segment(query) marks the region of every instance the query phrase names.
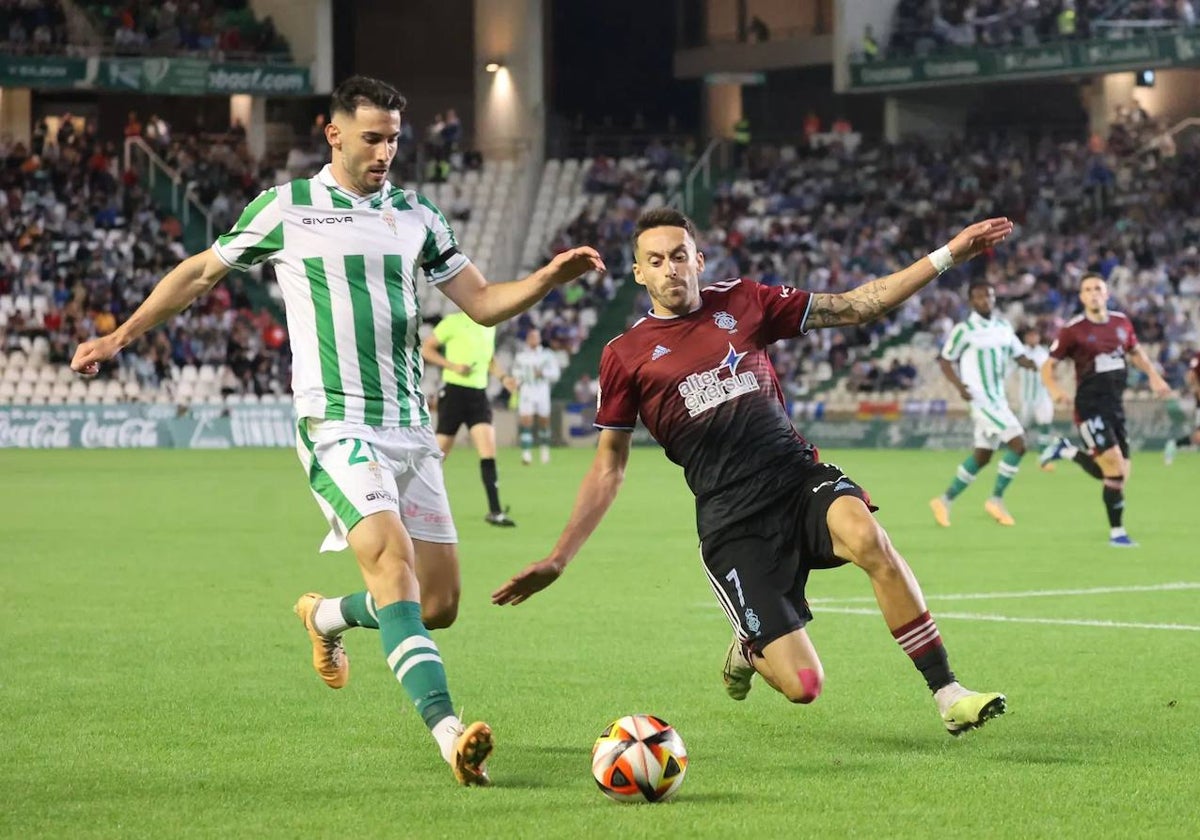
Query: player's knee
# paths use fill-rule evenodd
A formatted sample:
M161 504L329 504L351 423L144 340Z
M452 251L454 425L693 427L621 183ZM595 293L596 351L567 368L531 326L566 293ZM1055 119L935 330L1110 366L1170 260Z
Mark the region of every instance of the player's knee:
M457 593L449 593L430 598L422 597L422 622L428 630L449 628L455 621L458 613L458 600Z
M786 680L780 687L782 692L790 702L800 704L809 704L816 700L821 693L823 686L823 675L818 669L802 668L795 671L794 679Z
M851 559L859 566L871 573L887 570L897 565L897 556L884 529L871 517L867 517L861 523L857 523L850 533L843 538L853 555Z
M1026 452L1026 446L1023 438L1018 437L1008 442L1006 445L1008 449L1018 456L1023 456Z

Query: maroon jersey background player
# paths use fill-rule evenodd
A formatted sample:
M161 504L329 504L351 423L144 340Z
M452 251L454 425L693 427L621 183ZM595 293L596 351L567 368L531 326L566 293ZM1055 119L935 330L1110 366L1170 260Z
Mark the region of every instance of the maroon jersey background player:
M1051 357L1058 360L1069 359L1074 363L1077 385L1075 400L1076 422L1082 422L1091 413L1115 410L1122 413L1121 402L1127 379L1128 362L1125 356L1139 345L1132 323L1123 313L1109 310L1107 320L1101 323L1094 322L1082 314L1067 322L1059 332L1049 351Z
M600 397L595 423L598 428L633 429L638 415L670 460L684 468L685 478L696 499L698 532L702 540L720 528L764 508L805 477L801 467L817 461L816 450L792 427L774 368L765 349L773 342L800 334L811 300L809 292L734 279L702 288L700 309L683 317L661 317L650 313L605 347L600 364Z

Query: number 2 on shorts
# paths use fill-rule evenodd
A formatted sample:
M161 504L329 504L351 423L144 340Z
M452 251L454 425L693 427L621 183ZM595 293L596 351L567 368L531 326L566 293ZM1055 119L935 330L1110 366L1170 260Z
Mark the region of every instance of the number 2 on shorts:
M338 442L341 444L353 443L353 447L350 455L348 459L348 464L352 466L357 464L368 463L374 457L377 462L378 460L370 444L366 444L371 457L361 454L361 449L363 445L363 441L356 439L344 439Z
M731 581L735 586L740 606L744 608L745 604L743 593L738 574L736 569L731 569L725 578L727 581Z

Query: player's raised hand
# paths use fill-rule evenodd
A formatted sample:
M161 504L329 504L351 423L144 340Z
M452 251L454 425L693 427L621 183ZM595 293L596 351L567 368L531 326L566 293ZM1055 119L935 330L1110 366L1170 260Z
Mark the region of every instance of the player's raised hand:
M123 345L115 339L113 333L83 343L79 345L70 364L72 370L87 376L96 375L99 371L101 363L112 359L122 349Z
M492 593L492 602L496 605L516 605L522 603L537 592L547 587L560 577L564 568L562 564L548 558L531 564Z
M569 282L590 271L606 272L606 267L598 252L593 248L585 246L570 249L556 255L547 267L556 285Z
M997 217L974 224L964 229L947 244L956 266L966 262L978 255L988 248L992 247L1001 242L1013 232L1013 223L1006 217Z

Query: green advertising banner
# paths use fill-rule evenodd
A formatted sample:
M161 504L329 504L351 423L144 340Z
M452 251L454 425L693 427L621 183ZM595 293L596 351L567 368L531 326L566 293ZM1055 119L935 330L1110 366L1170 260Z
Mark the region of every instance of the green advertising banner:
M103 86L114 89L125 89L153 93L188 95L201 95L208 92L208 76L210 65L209 61L190 59L146 58L142 59L108 59L104 61L102 80Z
M43 88L78 88L135 91L152 94L181 95L231 94L238 93L266 95L299 95L311 93L308 68L291 65L218 64L202 59L180 58L76 58L35 56L19 57L1 56L0 61L0 86Z
M994 81L1060 73L1108 72L1119 69L1183 66L1200 63L1200 35L1182 32L1167 34L1138 34L1124 39L1072 42L1011 49L979 49L917 59L889 60L851 65L851 90L858 90L928 86L978 79Z
M88 60L80 58L50 58L31 56L0 56L0 87L78 87L88 84Z
M250 65L220 64L208 66L207 75L207 92L211 94L236 93L254 93L268 95L294 95L311 93L311 89L307 68L288 65Z
M0 448L64 449L69 448L161 448L224 449L238 447L295 447L295 428L294 409L285 405L261 406L197 406L181 411L170 405L128 405L106 406L77 405L73 406L0 406Z

